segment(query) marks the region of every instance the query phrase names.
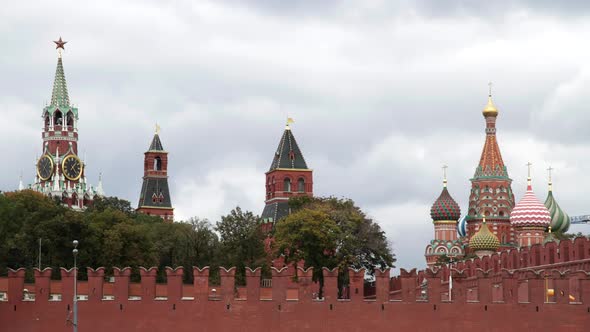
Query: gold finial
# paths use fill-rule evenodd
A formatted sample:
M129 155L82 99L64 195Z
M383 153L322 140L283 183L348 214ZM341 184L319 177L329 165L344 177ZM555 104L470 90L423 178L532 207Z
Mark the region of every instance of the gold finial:
M531 168L532 164L533 163L529 162L525 165L528 167L528 171L527 184L529 186L531 186Z
M550 225L548 228L548 231L551 235L552 231L552 227Z
M443 171L443 187L447 188L447 174L446 172L448 167L447 165L443 165L442 167Z
M486 224L486 219L485 212L484 212L483 217L483 219L482 223L485 224Z
M550 166L547 170L548 172L548 181L549 191L552 191L552 170L554 170L555 169Z
M286 129L290 129L290 124L294 123L295 121L294 122L293 118L289 117L287 117L286 124Z
M159 135L161 128L157 122L155 125L155 134L158 135Z
M498 111L494 104L493 105L492 96L492 82L488 82L489 89L488 98L488 102L483 111L483 115L487 117L488 116L497 116L498 112Z

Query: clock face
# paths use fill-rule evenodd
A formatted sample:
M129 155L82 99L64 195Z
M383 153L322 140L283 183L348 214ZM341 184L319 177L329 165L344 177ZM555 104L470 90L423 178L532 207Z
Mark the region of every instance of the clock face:
M69 155L63 159L62 165L62 169L63 173L67 179L74 181L78 180L81 177L83 165L78 157L74 155Z
M47 155L43 155L38 161L37 166L37 171L39 178L43 181L50 179L50 178L53 173L54 169L54 165L53 161L51 157Z

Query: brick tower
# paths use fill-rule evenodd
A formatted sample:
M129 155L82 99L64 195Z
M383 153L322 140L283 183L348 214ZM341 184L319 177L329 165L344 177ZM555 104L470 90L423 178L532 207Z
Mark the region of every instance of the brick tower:
M163 148L159 135L159 127L156 125L156 131L149 148L144 154L144 170L143 183L140 195L138 207L137 211L145 214L158 216L168 222L173 222L173 209L169 190L167 170L168 168L168 153Z
M288 202L290 197L305 195L309 196L313 196L313 171L307 167L306 162L290 127L291 119L288 119L285 129L273 158L270 168L266 173L266 204L261 217L264 231L271 231L275 223L290 213L289 209Z
M434 266L438 261L440 256L446 256L453 259L458 259L464 257L464 250L462 242L458 239L457 230L457 224L461 214L460 207L451 196L447 188L446 170L447 166L443 166L444 172L443 188L441 193L438 198L431 207L431 216L434 226L434 239L430 241L425 250L425 255L428 267Z
M467 229L467 235L469 239L480 229L482 222L482 216L486 215L487 223L491 232L499 238L501 248L506 248L514 246L515 240L509 217L514 204L514 197L511 187L512 180L508 176L507 169L503 162L496 136L496 122L498 111L492 101L491 88L488 102L482 113L485 119L486 125L485 131L486 137L479 164L471 181L472 187L470 192L468 213L466 217Z
M58 58L50 104L44 107L42 114L43 125L42 133L43 145L41 157L36 161L36 170L35 183L29 188L60 200L65 205L74 209L83 209L90 205L96 196L104 196L101 180L97 188L88 185L85 173L86 164L78 157L78 109L70 103L63 65L62 52L66 43L61 38L54 42L58 51ZM18 189L23 189L21 185Z

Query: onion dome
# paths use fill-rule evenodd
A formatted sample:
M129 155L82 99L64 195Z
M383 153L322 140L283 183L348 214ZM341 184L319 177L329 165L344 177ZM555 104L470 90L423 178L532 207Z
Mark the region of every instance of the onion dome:
M498 237L491 232L488 227L484 219L479 231L474 234L471 238L469 242L469 246L472 250L477 251L495 251L499 248L500 244Z
M549 211L551 218L550 228L554 231L559 232L566 232L569 228L571 222L571 218L562 210L556 201L552 193L552 184L550 178L549 183L549 190L547 198L544 204Z
M493 102L491 94L490 94L488 98L488 102L482 112L482 113L484 116L485 117L491 116L495 117L498 115L498 111Z
M551 222L551 216L548 209L540 202L532 190L531 180L529 176L527 190L523 197L515 206L511 212L510 219L511 224L516 227L548 227Z
M549 226L548 233L544 240L543 239L543 244L546 244L550 242L556 242L558 245L560 241L557 237L556 238L552 232L552 228L553 227Z
M453 199L447 189L447 181L445 176L443 183L443 189L439 197L434 203L431 208L431 216L434 221L457 221L461 216L460 212L460 208L456 201Z
M460 237L465 237L467 234L467 227L466 229L467 223L467 219L466 221L467 215L466 215L462 218L460 219L458 224L457 225L457 232Z

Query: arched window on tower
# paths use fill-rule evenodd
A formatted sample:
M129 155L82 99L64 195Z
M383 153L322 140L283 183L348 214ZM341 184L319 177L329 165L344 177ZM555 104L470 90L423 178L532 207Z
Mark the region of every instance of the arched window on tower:
M45 130L49 130L48 129L50 125L50 118L49 114L46 113L44 119L44 124Z
M305 192L305 182L304 178L299 178L298 181L298 191L301 192Z
M62 126L63 118L63 117L62 113L58 110L55 112L54 119L54 126Z
M159 156L154 159L154 170L159 171L163 170L162 169L162 162L160 157Z
M74 117L72 112L71 111L67 113L67 123L68 129L73 129L74 123Z
M284 184L283 191L287 192L291 192L291 182L290 178L285 178L284 180Z

